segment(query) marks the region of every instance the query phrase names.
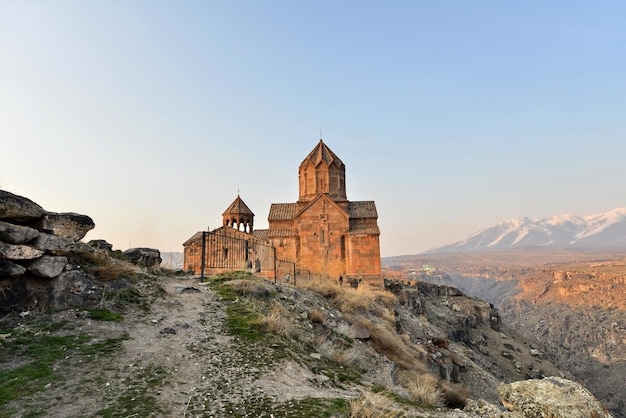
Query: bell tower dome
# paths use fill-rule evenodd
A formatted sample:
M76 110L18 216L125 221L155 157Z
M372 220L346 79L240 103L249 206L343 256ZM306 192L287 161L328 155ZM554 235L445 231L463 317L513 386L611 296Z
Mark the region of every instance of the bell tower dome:
M312 200L320 194L327 194L333 201L340 202L347 201L345 181L345 164L340 160L321 139L319 143L309 154L300 165L299 170L299 202L307 202Z
M254 214L238 195L237 197L225 211L222 215L223 217L223 226L232 228L249 233L252 233L253 230Z

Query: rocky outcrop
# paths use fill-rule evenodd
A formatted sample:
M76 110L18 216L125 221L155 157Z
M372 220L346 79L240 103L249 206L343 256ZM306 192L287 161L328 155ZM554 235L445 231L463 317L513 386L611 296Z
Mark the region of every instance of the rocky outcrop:
M96 226L89 216L72 213L61 213L47 212L39 205L24 197L0 190L0 290L0 311L9 311L13 309L27 309L35 306L44 307L58 307L68 299L61 297L53 291L58 285L57 281L68 281L63 279L64 275L73 274L78 267L70 264L68 257L86 245L78 242L87 232Z
M566 379L555 377L547 377L540 380L534 379L514 382L509 384L502 384L497 389L501 402L509 411L521 411L525 418L607 418L611 416L608 412L592 394L578 383Z

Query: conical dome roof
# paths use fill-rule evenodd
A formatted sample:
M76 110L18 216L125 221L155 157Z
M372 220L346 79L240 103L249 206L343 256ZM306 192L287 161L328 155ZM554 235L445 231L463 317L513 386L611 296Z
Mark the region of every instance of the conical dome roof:
M309 154L304 160L301 164L301 167L306 164L310 163L315 166L319 166L319 163L323 161L326 165L330 166L333 162L340 167L344 165L337 155L320 139L318 144Z
M237 197L225 211L221 216L230 215L250 215L254 216L254 214L238 195Z

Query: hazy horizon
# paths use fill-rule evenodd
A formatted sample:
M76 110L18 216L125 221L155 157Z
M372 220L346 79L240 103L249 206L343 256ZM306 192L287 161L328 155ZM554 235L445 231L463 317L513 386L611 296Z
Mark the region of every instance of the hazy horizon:
M238 193L255 214L255 228L266 228L271 203L295 202L298 197L298 166L321 138L345 162L348 199L376 201L382 257L415 254L463 239L480 230L512 218L546 218L562 214L593 215L626 206L622 184L626 174L626 56L622 53L626 40L626 2L540 2L329 2L250 1L124 2L0 2L0 188L29 198L51 211L84 213L97 223L85 240L103 238L119 249L142 246L180 252L184 241L197 231L221 226L221 215Z

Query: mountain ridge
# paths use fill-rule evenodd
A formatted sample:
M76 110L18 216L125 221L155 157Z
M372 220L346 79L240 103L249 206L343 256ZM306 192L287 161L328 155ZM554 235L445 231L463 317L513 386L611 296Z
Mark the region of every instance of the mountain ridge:
M525 247L566 248L603 250L626 249L626 206L598 214L582 216L570 214L564 214L540 219L522 218L510 219L477 232L462 240L446 245L427 250L422 254L461 252L499 251Z

